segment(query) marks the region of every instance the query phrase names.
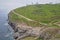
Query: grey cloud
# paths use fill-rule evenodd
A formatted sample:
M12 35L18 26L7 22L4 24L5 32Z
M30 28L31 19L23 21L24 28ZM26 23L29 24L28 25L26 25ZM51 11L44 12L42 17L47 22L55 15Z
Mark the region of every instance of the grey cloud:
M42 4L43 2L43 4L46 3L52 2L55 3L60 3L60 0L0 0L0 9L10 9L23 6L23 5L30 4L33 2L34 3L38 2L38 3Z

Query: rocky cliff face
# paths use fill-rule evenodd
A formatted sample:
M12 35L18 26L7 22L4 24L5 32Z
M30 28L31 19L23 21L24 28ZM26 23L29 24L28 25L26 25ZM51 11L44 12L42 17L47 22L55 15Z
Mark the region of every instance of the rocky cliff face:
M21 40L26 37L33 36L31 37L35 37L35 40L38 40L36 39L41 38L43 40L56 40L54 39L58 40L59 39L60 40L60 28L55 28L43 26L44 27L34 27L28 26L24 23L13 22L10 18L11 15L10 12L8 16L9 24L13 29L15 32L13 37L17 40Z

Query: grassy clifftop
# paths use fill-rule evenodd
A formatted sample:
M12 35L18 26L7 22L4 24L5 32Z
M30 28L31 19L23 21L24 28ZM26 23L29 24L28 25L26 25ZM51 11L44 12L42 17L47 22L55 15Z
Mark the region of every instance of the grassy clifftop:
M25 7L18 8L14 10L14 12L11 12L12 14L11 14L11 19L12 19L12 21L23 22L26 23L27 25L29 25L29 26L40 26L42 24L43 25L43 24L47 24L48 26L51 26L52 23L59 22L60 21L60 4L37 4L37 5L29 5L29 6L25 6ZM18 16L18 15L14 14L15 11L16 13L25 17L35 21L35 22L32 21L29 21L27 19ZM54 26L53 24L52 26ZM42 23L40 24L40 23ZM55 26L56 26L56 25Z
M54 27L54 28L50 29L44 31L44 30L42 34L44 37L41 39L41 38L39 38L37 40L45 40L43 39L45 37L46 38L46 36L48 37L49 36L50 37L50 34L52 35L52 34L55 35L54 37L57 36L57 38L60 38L60 34L59 35L58 34L57 35L55 35L57 32L60 31L60 29L59 30L58 29L56 30L56 29L54 29L55 27L60 28L60 4L36 4L36 5L28 5L28 6L20 7L20 8L15 9L11 11L9 16L9 20L13 22L17 22L17 23L26 23L23 25L24 26L25 24L28 25L28 28L30 25L31 27L48 27L49 28L49 27ZM23 40L35 40L34 37L27 37L27 38L25 38ZM55 40L55 38L54 39L52 38L51 40ZM58 39L56 39L56 40L58 40ZM46 32L45 31L46 31ZM60 40L60 39L59 40Z

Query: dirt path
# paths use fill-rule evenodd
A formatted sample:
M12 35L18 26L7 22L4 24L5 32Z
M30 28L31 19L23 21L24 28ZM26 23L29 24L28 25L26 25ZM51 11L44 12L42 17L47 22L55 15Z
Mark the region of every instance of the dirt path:
M16 11L12 11L14 14L27 20L30 21L36 22L44 25L48 25L49 24L39 22L28 18L15 12Z
M19 16L29 21L35 21L33 20L32 20L24 16L19 14L14 11L12 11L14 14Z

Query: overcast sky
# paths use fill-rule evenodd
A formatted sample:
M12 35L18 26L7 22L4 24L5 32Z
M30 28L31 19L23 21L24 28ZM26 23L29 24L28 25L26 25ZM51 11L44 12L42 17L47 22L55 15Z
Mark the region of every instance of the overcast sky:
M0 9L10 9L23 6L23 5L30 4L33 2L35 4L37 2L41 4L52 2L53 3L60 3L60 0L0 0Z

